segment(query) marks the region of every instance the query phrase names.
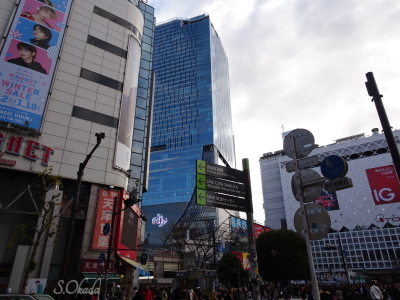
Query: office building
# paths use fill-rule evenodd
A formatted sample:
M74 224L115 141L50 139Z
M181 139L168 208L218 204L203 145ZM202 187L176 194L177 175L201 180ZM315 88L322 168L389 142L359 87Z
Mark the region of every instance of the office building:
M53 0L49 1L29 0L3 0L0 6L1 55L0 124L0 240L0 294L10 289L18 293L21 283L22 273L29 255L31 242L18 236L17 227L22 224L37 223L42 203L32 203L30 194L34 196L39 182L36 173L52 166L52 174L62 176L62 186L56 187L49 194L60 194L61 205L57 207L56 215L60 213L57 242L53 245L51 237L41 246L37 258L38 268L31 274L31 278L38 278L50 292L56 287L60 274L71 213L72 199L76 196L78 168L97 143L95 133L104 133L104 137L88 162L84 171L79 200L81 210L77 211L71 252L67 272L67 280L97 277L100 272L98 258L108 247L109 236L102 233L103 225L112 218L106 212L111 210L114 197L118 199L118 209L123 208L123 200L132 187L138 185L139 197L147 188L147 160L149 153L148 129L151 122L152 92L154 77L152 73L152 52L154 32L154 8L142 2L122 0ZM132 284L135 266L136 252L123 249L134 249L144 236L139 206L134 206L118 216L114 229L116 236L113 248L118 249L112 256L113 262L119 267L111 271L110 281L119 282L124 274L126 288ZM5 246L10 242L15 242L11 247ZM34 237L32 229L27 234Z
M340 251L340 242L347 255L345 256L346 268L353 271L359 275L363 275L365 270L369 276L378 276L386 280L393 280L398 276L400 256L399 246L400 230L400 214L399 210L400 192L398 183L385 137L377 129L373 129L373 133L370 137L363 134L342 138L329 145L319 147L313 150L310 156L317 155L320 161L330 155L339 155L347 160L349 168L346 176L351 178L354 186L348 189L341 190L331 193L324 193L313 203L319 203L327 209L331 219L331 231L324 239L312 241L312 248L316 270L321 273L330 270L343 271L344 265ZM295 200L291 186L291 181L293 174L286 171L286 165L291 159L280 150L264 154L260 159L265 214L266 218L265 225L273 229L285 228L295 230L294 223L294 216L299 206L299 202ZM393 131L397 145L400 143L400 130ZM334 246L339 250L326 250L325 244ZM321 174L319 167L313 167L314 170Z
M143 197L143 210L150 221L145 225L150 244L158 244L163 242L174 225L179 220L186 222L197 220L203 224L226 218L229 214L210 207L200 207L196 205L193 197L195 188L195 167L196 159L205 160L212 163L235 167L234 145L231 112L228 65L228 60L220 39L208 15L202 15L189 19L177 18L157 25L155 31L153 65L156 75L156 88L154 102L154 111L151 137L152 141L150 165L149 190Z

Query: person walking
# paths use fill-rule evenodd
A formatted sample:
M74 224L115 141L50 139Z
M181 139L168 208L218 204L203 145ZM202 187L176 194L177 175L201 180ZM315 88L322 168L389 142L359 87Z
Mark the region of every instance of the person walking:
M195 292L194 292L192 287L190 286L187 292L186 291L185 300L198 300L198 298Z
M376 280L372 280L371 283L370 291L370 295L372 300L384 300L383 295L380 289L377 285L377 281Z

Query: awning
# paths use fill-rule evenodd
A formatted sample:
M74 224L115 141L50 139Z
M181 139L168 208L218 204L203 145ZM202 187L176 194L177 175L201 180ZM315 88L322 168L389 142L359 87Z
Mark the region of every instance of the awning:
M119 255L118 255L119 257L129 264L137 268L138 270L139 276L150 276L150 273L146 270L145 269L141 264L133 260L123 256Z
M94 273L81 273L83 277L83 278L87 279L86 282L89 283L94 283L98 277L99 279L100 277L98 274ZM119 276L113 273L108 273L108 282L120 282L120 280L121 280ZM105 280L105 276L104 272L101 276L101 280L103 281Z

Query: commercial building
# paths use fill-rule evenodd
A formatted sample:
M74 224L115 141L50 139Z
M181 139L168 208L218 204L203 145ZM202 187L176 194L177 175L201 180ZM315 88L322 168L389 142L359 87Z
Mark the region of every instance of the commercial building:
M340 251L340 241L345 254L345 261L347 270L353 270L355 274L362 275L366 272L369 276L387 280L394 280L399 276L400 268L400 247L399 243L400 235L400 214L399 209L400 191L388 147L384 135L374 128L371 137L363 134L342 138L329 145L320 146L313 150L310 156L317 155L320 161L330 155L339 155L347 160L349 168L346 176L352 179L354 187L330 193L323 191L320 197L314 202L320 204L326 208L331 218L331 231L324 239L312 241L312 248L316 270L320 272L326 272L330 269L334 271L343 271L344 265ZM260 163L266 220L265 225L273 229L285 228L295 230L294 223L294 216L299 206L299 202L295 200L291 186L291 181L293 174L286 171L286 163L292 160L280 150L264 154L260 159ZM400 143L400 130L393 131L397 145ZM338 250L326 250L326 243L335 246ZM314 168L321 175L319 166Z
M234 143L232 127L228 65L228 60L219 36L214 28L208 15L201 15L190 19L177 18L157 25L155 30L153 67L156 74L156 85L152 131L152 143L150 161L149 190L143 197L143 211L151 222L146 223L146 233L150 245L161 244L167 239L172 228L178 221L202 228L215 226L214 221L221 223L230 216L228 212L210 207L196 205L194 194L195 189L196 159L227 166L235 167Z
M60 193L61 205L54 214L60 213L57 242L53 245L51 238L43 242L36 258L39 267L30 276L40 279L50 293L57 284L61 270L73 199L76 194L78 169L97 142L95 133L104 133L103 139L86 165L81 188L70 257L68 262L67 279L94 278L102 271L98 260L99 256L108 246L109 236L102 233L103 225L110 221L113 200L117 196L118 210L122 208L126 192L137 186L140 197L147 189L147 164L150 146L148 134L151 122L152 92L154 85L154 76L152 70L152 53L155 21L153 8L143 2L123 0L21 0L3 0L0 6L1 64L0 113L0 263L0 294L11 288L14 293L19 291L23 271L31 250L31 242L18 236L18 225L38 222L37 213L41 211L41 203L30 200L39 183L36 173L52 167L52 174L63 177L63 184L48 193L52 195ZM144 235L139 206L133 206L117 216L114 230L116 237L113 248L118 249L112 261L116 266L110 281L121 281L128 289L137 275L134 267L143 268L135 262L137 253L127 249L136 249ZM27 236L35 237L31 229Z

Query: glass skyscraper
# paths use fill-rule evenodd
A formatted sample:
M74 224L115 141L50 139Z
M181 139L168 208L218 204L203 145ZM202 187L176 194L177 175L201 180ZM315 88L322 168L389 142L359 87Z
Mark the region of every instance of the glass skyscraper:
M151 143L149 190L143 196L142 208L149 220L146 225L146 234L150 234L149 241L154 244L161 243L167 231L181 218L190 211L199 213L207 211L208 218L215 217L215 209L208 207L194 209L193 196L195 185L195 160L200 159L214 163L235 167L234 143L232 124L229 83L228 60L219 37L212 24L208 15L203 15L188 19L174 19L157 25L155 29L154 42L153 69L155 70L156 84Z

